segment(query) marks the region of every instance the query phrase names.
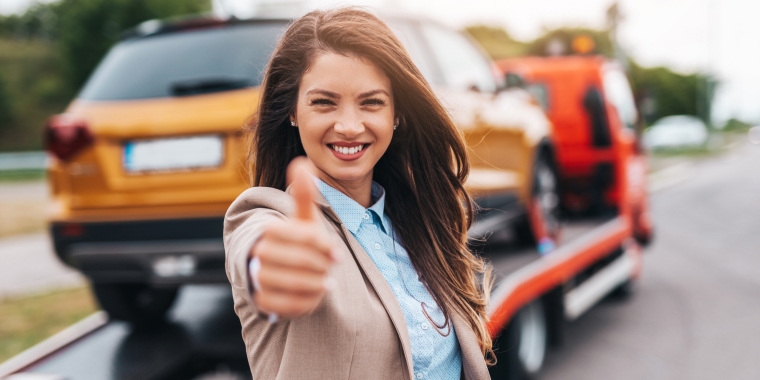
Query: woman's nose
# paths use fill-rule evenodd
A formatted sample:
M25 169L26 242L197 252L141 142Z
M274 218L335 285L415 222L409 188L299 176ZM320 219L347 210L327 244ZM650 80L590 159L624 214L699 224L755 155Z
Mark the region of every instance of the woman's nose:
M364 126L362 120L358 116L356 112L347 111L341 114L341 116L336 122L334 126L334 131L349 138L356 136L360 134L364 131Z

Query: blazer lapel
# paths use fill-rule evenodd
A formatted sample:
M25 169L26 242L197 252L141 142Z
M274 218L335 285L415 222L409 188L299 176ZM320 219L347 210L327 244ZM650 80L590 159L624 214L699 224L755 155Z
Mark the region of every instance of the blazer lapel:
M402 348L406 361L409 374L412 377L413 369L410 340L405 319L399 303L395 295L383 275L377 268L375 264L347 228L341 224L340 226L344 236L357 262L369 280L390 318L395 328L401 342Z
M342 223L339 218L332 209L320 192L316 196L315 202L320 208L328 219L337 225L342 233L344 240L359 266L369 280L390 318L394 326L400 340L408 371L410 378L413 378L413 364L410 341L405 318L397 299L390 286L385 278L372 260L352 234Z
M472 329L469 325L458 313L454 312L451 319L458 339L462 355L462 360L464 376L464 380L473 380L490 379L490 375L482 353L476 337Z

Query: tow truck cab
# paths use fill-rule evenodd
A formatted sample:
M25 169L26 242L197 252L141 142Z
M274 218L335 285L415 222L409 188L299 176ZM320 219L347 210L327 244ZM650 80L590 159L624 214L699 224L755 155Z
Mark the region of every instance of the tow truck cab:
M645 174L647 167L636 135L637 111L630 85L623 67L619 63L594 55L543 57L526 57L502 60L497 63L501 70L515 82L531 92L544 109L552 123L560 182L561 204L563 211L571 215L609 215L621 213L620 207L629 208L637 239L644 245L651 240L652 228L646 200Z

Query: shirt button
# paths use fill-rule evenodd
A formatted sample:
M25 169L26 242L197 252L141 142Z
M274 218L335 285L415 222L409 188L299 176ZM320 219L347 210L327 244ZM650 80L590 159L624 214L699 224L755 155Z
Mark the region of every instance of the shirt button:
M416 376L418 380L419 379L423 379L424 378L424 374L422 372L418 372Z
M423 330L427 330L429 327L430 326L426 323L422 323L421 326L421 327Z
M377 250L381 249L381 245L379 243L375 243L374 247L376 248L374 249L379 249Z
M371 216L367 213L366 212L363 216L363 219L368 220L370 217Z

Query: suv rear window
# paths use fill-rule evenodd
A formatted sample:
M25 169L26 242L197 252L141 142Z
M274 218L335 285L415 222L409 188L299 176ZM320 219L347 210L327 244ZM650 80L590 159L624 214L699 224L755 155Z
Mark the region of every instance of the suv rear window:
M178 96L234 89L259 85L263 75L263 70L280 36L288 25L283 21L228 25L221 27L178 32L124 41L112 48L90 78L79 95L79 99L94 100L121 100Z

